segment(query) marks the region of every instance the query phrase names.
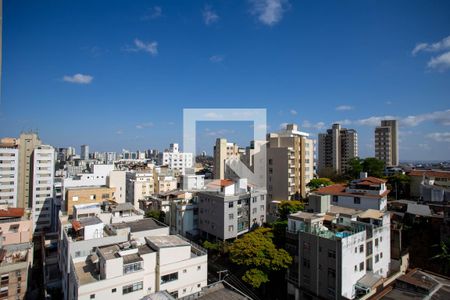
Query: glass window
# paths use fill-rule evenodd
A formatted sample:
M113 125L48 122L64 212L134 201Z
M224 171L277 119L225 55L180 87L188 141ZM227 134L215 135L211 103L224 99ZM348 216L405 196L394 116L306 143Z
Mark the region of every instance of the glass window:
M163 284L173 281L178 280L178 272L174 272L176 273L173 273L161 276L161 284Z
M130 285L123 286L123 293L124 295L135 291L142 290L143 288L143 281L139 281L141 282L137 282Z

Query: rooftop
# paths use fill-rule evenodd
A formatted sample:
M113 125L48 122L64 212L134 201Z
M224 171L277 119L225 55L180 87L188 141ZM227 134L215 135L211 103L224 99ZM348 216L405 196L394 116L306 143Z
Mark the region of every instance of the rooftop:
M130 222L126 222L111 224L111 227L116 228L114 229L130 228L130 232L138 232L157 229L166 227L168 226L152 218L146 218L144 219Z
M449 171L435 170L413 170L408 173L409 176L418 176L423 177L421 176L434 177L445 178L450 179L450 173Z
M0 218L19 218L23 216L24 214L24 208L14 208L10 207L6 209L0 209Z
M145 237L147 238L145 239L158 248L165 248L174 247L184 246L188 246L192 245L188 242L175 235L170 235L168 236L157 236Z

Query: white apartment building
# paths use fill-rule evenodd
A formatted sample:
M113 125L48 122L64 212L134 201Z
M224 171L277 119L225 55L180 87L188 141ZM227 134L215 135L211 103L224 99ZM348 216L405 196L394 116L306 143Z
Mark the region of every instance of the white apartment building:
M54 176L55 154L54 148L48 145L40 145L35 148L33 152L33 169L32 192L32 208L33 232L36 234L47 231L51 229L52 221L53 196L54 194Z
M367 173L361 173L361 178L352 181L349 185L341 184L330 185L330 186L320 188L314 192L320 195L331 195L331 204L334 205L362 210L371 209L381 210L383 211L387 209L387 196L391 190L387 190L386 180L373 177L367 177Z
M346 208L331 206L327 212L317 213L300 212L292 214L288 217L287 240L287 250L294 255L294 262L288 273L288 294L294 299L354 299L375 290L382 280L387 277L390 265L390 214L375 210L362 211Z
M152 169L147 171L129 172L126 176L126 202L133 204L136 209L139 209L139 200L142 200L150 196L155 193L155 188L154 175Z
M187 296L198 292L207 285L207 254L204 249L177 236L169 235L169 230L167 226L152 219L146 219L130 222L124 222L105 226L98 217L89 217L76 220L69 220L62 215L59 248L59 261L63 275L62 285L65 299L140 299L149 294L162 290L166 290L174 296L179 297Z
M229 180L215 180L207 186L209 190L198 192L198 207L199 213L198 218L199 228L203 235L208 238L217 238L223 240L234 238L247 232L254 226L261 226L266 220L266 196L267 194L265 190L258 190L253 187L248 185L246 179L240 179L236 182Z
M116 188L115 195L115 201L118 203L125 203L127 194L126 195L127 177L127 171L119 170L114 170L109 173L109 174L107 182L107 186L109 187Z
M205 175L197 175L194 174L190 175L183 175L181 178L181 185L183 190L187 191L196 190L200 190L204 188L205 186Z
M160 157L159 165L167 165L169 169L173 171L177 171L183 175L186 173L186 169L192 169L194 165L193 157L193 153L185 153L179 151L179 146L176 142L170 145L169 150L164 151Z
M18 187L19 158L19 153L17 147L6 147L0 144L0 204L15 207L17 207Z

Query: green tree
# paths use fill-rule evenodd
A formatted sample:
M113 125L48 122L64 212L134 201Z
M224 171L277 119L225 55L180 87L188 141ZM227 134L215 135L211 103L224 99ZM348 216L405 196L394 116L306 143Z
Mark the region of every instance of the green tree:
M441 242L440 245L440 253L432 257L431 259L436 260L438 260L442 262L442 270L443 274L447 276L448 275L450 274L450 241L446 241L448 242ZM439 245L435 245L433 246L437 246Z
M373 157L370 157L365 159L362 163L363 169L363 171L368 173L369 176L379 177L383 177L384 175L385 163L381 160L379 160Z
M272 229L268 228L259 228L246 234L241 238L235 240L229 249L230 259L232 262L247 269L242 278L246 282L255 288L259 287L264 283L269 282L268 273L286 269L292 262L292 257L283 249L277 249L272 240L273 236Z
M388 177L388 181L387 183L389 187L389 188L392 192L390 193L398 199L405 198L409 198L410 190L410 177L407 175L398 173Z
M347 172L347 174L351 179L359 178L359 174L363 171L363 166L362 164L364 160L359 158L360 157L354 157L348 161L349 168Z
M311 180L307 185L311 190L315 190L321 187L329 186L335 183L328 178L315 178Z
M285 201L281 201L281 202L278 207L278 213L280 217L278 217L282 220L286 220L288 215L299 211L304 210L304 205L301 201L293 200L287 200Z

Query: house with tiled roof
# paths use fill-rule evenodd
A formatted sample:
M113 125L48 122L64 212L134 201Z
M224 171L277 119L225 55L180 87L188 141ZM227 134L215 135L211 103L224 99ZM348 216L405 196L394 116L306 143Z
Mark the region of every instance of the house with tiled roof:
M374 177L368 177L366 173L362 173L359 179L354 180L348 184L337 184L319 188L315 193L319 195L329 195L332 206L333 205L363 210L370 209L374 209L384 211L387 207L387 196L390 191L386 186L386 180Z
M426 202L448 202L450 199L450 171L434 170L413 170L408 173L411 179L410 184L410 191L411 197L415 198L419 198Z

